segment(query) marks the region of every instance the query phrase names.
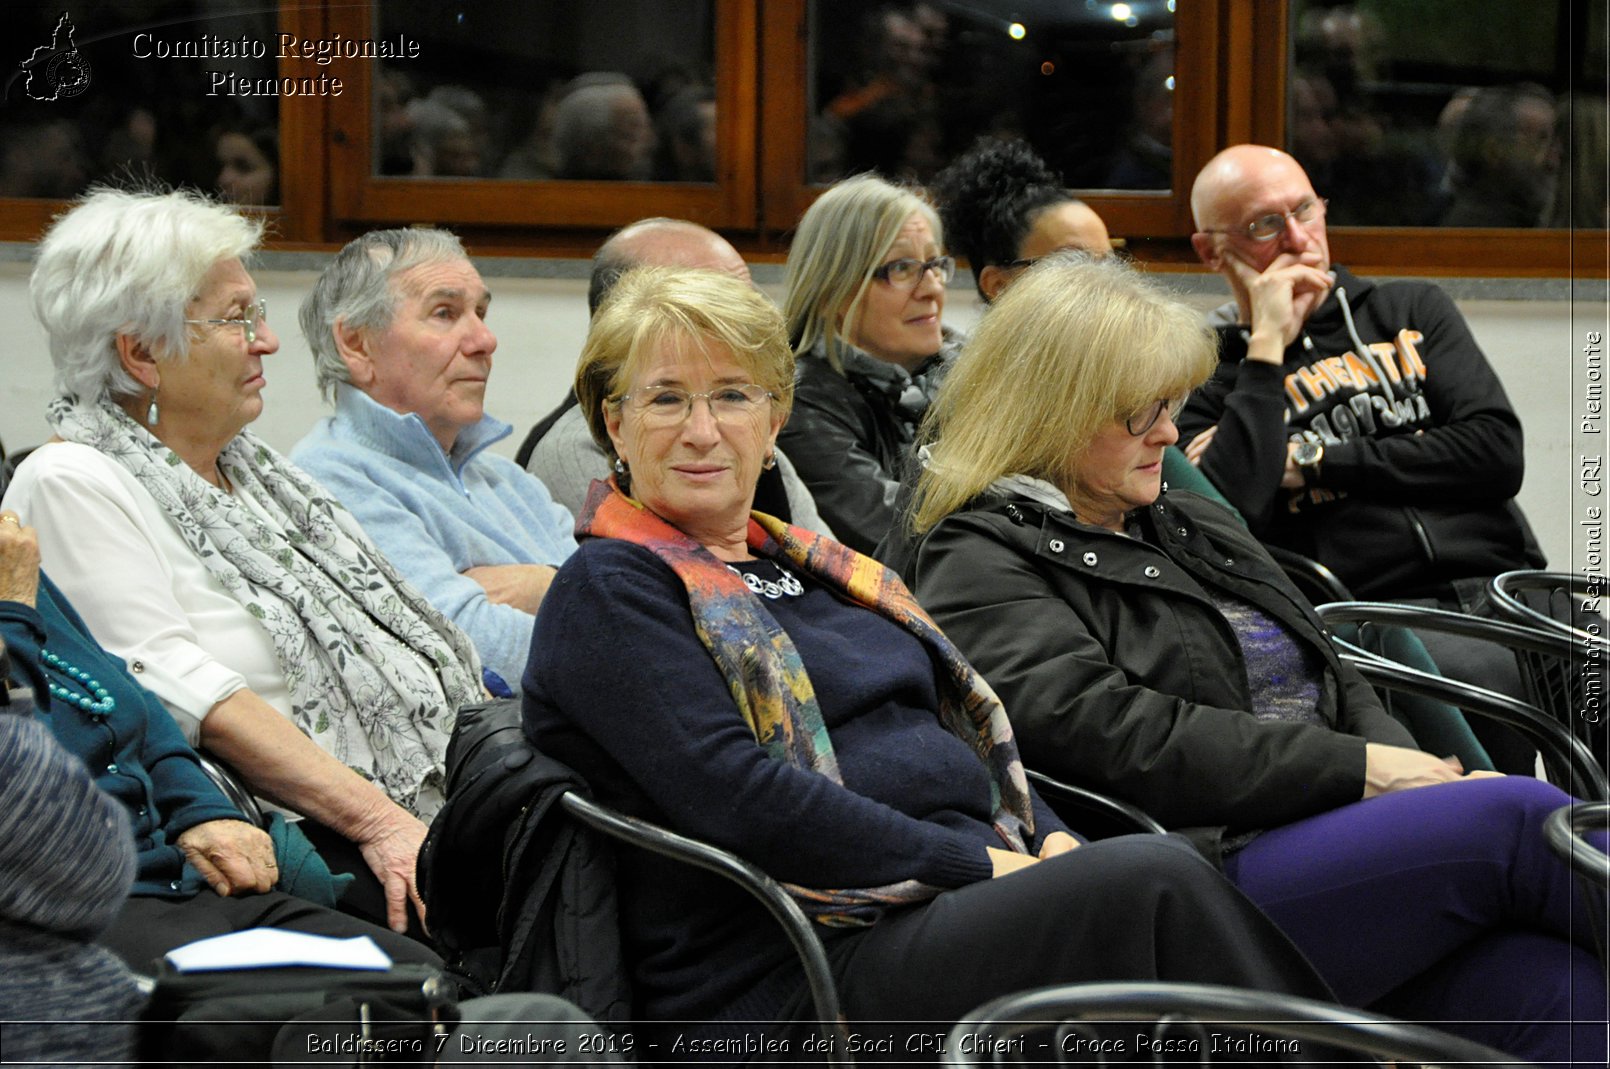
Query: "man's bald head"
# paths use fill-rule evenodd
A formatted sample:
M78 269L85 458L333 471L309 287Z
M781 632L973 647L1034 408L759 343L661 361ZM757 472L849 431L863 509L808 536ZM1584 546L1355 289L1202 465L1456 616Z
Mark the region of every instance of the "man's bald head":
M618 279L634 266L679 267L720 271L750 282L750 272L742 257L728 241L710 229L689 221L665 218L651 218L632 223L613 234L600 246L593 259L588 298L590 316L595 313Z
M1263 186L1275 180L1295 178L1312 190L1306 173L1294 158L1279 149L1251 144L1227 147L1209 160L1195 179L1191 193L1191 207L1194 221L1199 230L1224 229L1241 223L1250 198Z
M1197 230L1192 237L1193 247L1204 264L1227 278L1244 318L1250 314L1249 293L1241 275L1247 267L1255 274L1290 264L1303 264L1323 272L1331 269L1324 207L1303 168L1287 153L1270 147L1247 144L1229 147L1213 157L1198 175L1191 190L1191 207ZM1309 289L1297 301L1299 316L1305 320L1324 294ZM1262 228L1260 241L1248 227L1264 219L1279 227L1273 234Z

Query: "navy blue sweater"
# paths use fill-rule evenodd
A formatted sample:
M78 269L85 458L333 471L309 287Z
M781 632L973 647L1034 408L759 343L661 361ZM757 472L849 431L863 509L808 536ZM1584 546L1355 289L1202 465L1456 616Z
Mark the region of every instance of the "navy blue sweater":
M713 660L695 633L685 590L670 568L646 549L617 540L593 539L560 569L539 613L524 683L525 724L533 744L582 773L601 801L734 851L781 880L816 887L866 887L910 878L954 888L991 877L988 846L1005 846L991 826L988 773L970 747L939 724L934 666L918 640L877 614L844 602L807 578L805 594L762 602L795 642L815 690L845 784L768 758L746 726ZM803 985L782 931L748 895L718 877L633 850L620 853L622 909L640 1014L653 1019L766 1019L779 1013ZM1036 798L1036 836L1065 828Z

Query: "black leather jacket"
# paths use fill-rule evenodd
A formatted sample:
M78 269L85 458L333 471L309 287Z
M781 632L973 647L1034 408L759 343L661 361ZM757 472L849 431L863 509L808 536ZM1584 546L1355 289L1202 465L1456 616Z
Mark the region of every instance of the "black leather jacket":
M1339 663L1321 623L1298 591L1229 511L1192 493L1172 492L1133 515L1142 539L1079 523L1072 515L1015 495L987 496L944 520L920 541L906 567L906 577L922 604L996 690L1010 715L1026 765L1055 776L1130 800L1171 828L1187 829L1212 858L1225 825L1237 830L1276 826L1362 798L1365 741L1414 747L1409 733L1383 710L1367 682ZM1257 718L1253 714L1244 659L1236 635L1203 589L1211 585L1251 603L1283 623L1324 661L1320 713L1334 729Z
M793 412L778 439L812 495L819 512L841 543L870 555L896 519L896 498L907 467L917 426L956 350L959 340L947 331L945 346L912 376L897 366L849 349L842 376L832 368L821 345L799 357Z

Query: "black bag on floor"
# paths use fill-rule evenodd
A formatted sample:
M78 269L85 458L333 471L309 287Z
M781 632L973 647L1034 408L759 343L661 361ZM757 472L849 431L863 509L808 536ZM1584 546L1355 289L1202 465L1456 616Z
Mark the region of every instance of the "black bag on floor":
M457 1018L457 987L441 969L423 964L398 964L385 971L313 967L283 967L182 973L164 965L158 976L141 1031L141 1059L176 1066L215 1064L282 1066L313 1062L327 1065L432 1064Z

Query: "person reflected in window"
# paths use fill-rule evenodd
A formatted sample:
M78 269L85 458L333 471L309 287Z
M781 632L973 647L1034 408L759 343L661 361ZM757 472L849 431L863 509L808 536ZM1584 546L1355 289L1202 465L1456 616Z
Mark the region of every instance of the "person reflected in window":
M277 131L270 127L233 124L219 128L214 137L214 154L219 169L215 181L218 191L228 203L244 207L260 207L279 203L278 184L279 151Z
M647 105L638 88L623 74L600 72L580 76L572 82L560 100L555 113L553 139L558 179L646 181L651 177L656 137Z
M717 138L715 91L706 86L694 86L679 90L668 98L657 119L661 160L659 178L668 181L709 183L715 181Z
M1552 97L1540 86L1523 84L1509 87L1485 87L1471 93L1453 122L1448 179L1452 199L1441 221L1444 226L1471 227L1537 227L1544 223L1560 162L1559 146L1555 138L1556 116Z
M863 174L835 185L806 210L788 255L785 312L801 378L791 417L780 438L829 526L845 544L870 555L895 521L895 503L915 432L933 390L954 356L958 342L941 323L946 285L954 273L954 261L944 254L940 217L918 191Z

